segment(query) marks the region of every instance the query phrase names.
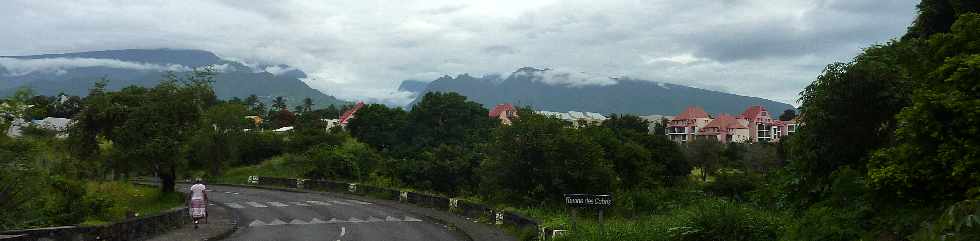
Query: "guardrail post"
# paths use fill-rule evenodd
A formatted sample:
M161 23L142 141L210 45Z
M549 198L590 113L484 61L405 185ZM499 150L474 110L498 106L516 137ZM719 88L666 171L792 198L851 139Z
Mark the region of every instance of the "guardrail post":
M348 191L352 193L355 193L357 189L357 184L355 183L350 183L348 186Z
M453 198L449 198L449 209L452 210L458 209L459 207L458 203L459 199Z
M296 188L299 189L304 189L304 184L306 180L302 179L296 179Z
M250 184L259 184L259 180L258 176L249 176L247 182Z
M408 200L408 192L406 191L401 191L399 197L399 201L402 202L407 202Z

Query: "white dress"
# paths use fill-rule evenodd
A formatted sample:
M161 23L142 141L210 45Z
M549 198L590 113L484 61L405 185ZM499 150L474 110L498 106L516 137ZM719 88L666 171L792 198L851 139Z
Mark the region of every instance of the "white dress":
M206 216L206 204L204 198L204 192L206 189L205 185L201 184L195 184L190 187L191 193L191 200L190 215L195 218L198 218Z

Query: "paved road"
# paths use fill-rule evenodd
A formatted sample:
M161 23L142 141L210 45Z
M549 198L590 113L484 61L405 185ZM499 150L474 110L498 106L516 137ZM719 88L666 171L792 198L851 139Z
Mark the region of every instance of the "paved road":
M240 229L226 240L247 241L264 241L341 240L378 241L401 240L435 241L466 240L460 234L442 225L425 220L422 217L373 203L325 196L317 194L289 192L247 188L210 185L208 195L211 201L223 203L240 214ZM178 188L187 189L188 185L178 185Z

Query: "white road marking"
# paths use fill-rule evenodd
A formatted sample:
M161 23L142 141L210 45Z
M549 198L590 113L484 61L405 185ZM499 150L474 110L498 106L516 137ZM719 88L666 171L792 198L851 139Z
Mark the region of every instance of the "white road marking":
M307 201L305 202L311 203L317 205L327 206L331 206L332 204L320 201Z
M238 195L240 195L238 194L240 193L234 192L231 194Z
M328 223L324 221L317 218L313 218L309 223L310 224L323 224Z
M421 222L421 220L408 216L404 219L400 219L388 216L383 220L378 218L372 217L367 218L367 220L362 220L355 217L352 217L347 220L339 220L336 218L332 218L328 221L324 221L318 218L313 218L310 222L298 219L294 219L288 223L277 218L267 223L260 220L254 220L247 226L252 227L268 226L291 225L300 225L323 224L348 223L361 223L384 222ZM346 228L341 226L341 236L346 235Z
M268 206L255 202L246 202L246 204L247 204L254 207L260 208L264 208L268 207Z
M351 202L356 204L365 205L371 205L372 203L360 201L358 200L347 200L345 201Z
M226 192L223 193L227 194L231 194L231 192L224 191Z
M332 203L343 205L353 205L353 204L341 201L333 200L329 201Z
M269 225L283 225L287 224L287 223L277 218L272 221L266 224Z
M290 205L283 204L285 203L277 202L268 202L268 204L269 204L276 207L286 207Z
M301 202L288 202L291 204L299 206L311 206L311 205Z
M241 208L245 208L245 207L239 204L235 203L224 203L228 206L232 208L241 209Z

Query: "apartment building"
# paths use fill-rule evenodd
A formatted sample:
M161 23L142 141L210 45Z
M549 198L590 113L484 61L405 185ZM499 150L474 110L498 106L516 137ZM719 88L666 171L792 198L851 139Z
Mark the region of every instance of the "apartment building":
M683 112L670 119L666 133L671 140L679 142L685 142L693 139L698 131L702 130L702 128L708 125L713 119L711 116L700 107L696 106L686 108Z
M772 118L769 111L764 106L750 106L739 115L735 116L722 113L716 119L699 107L693 106L688 108L672 119L667 127L667 134L672 141L685 142L694 138L711 138L725 143L730 142L777 142L783 137L796 131L797 125L795 121L782 121Z

